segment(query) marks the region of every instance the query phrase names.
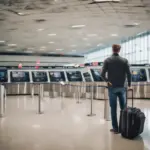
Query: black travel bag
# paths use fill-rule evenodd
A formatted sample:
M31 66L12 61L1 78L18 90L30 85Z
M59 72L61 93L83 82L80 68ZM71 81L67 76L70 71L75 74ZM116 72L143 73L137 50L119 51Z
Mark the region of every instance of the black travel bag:
M142 113L140 109L133 107L133 90L131 89L126 92L126 107L125 109L120 111L120 119L119 130L122 136L128 139L133 139L142 133L144 129L145 118L145 114L143 112ZM128 103L127 105L128 99L127 94L129 91L132 92L132 107L128 107Z

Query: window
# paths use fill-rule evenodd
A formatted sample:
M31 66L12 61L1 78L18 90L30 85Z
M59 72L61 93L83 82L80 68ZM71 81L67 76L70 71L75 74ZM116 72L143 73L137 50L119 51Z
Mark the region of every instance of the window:
M132 82L141 82L144 81L142 82L147 81L147 78L145 69L141 69L137 68L138 69L134 68L136 69L131 69L132 77Z

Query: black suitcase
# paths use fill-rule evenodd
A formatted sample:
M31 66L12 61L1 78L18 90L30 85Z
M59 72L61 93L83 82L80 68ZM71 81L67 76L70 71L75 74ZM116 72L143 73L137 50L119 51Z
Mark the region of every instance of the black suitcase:
M140 109L133 107L133 90L131 89L126 92L127 94L130 90L132 93L132 107L127 107L127 101L128 101L126 98L126 107L125 109L120 111L120 119L119 130L122 136L129 139L132 139L136 137L142 133L144 129L145 118L145 114L143 112L142 113ZM126 93L126 97L127 99L127 95Z

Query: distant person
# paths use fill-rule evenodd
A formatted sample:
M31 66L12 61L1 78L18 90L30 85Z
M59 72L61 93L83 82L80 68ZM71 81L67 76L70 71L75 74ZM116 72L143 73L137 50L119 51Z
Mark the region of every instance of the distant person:
M126 90L125 86L126 76L128 80L128 87L132 86L131 85L131 76L128 60L120 56L119 55L119 51L120 53L121 46L116 44L112 46L112 50L113 52L112 56L111 56L105 60L103 66L101 75L104 79L104 80L108 82L108 87L109 99L111 110L112 128L110 131L116 134L119 133L119 130L117 118L117 98L118 96L121 110L125 108L126 100ZM106 72L108 77L108 79L106 76Z

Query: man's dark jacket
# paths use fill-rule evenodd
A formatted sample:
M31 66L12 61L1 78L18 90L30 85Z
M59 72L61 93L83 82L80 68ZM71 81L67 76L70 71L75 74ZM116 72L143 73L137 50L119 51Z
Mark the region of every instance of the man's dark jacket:
M112 87L116 88L117 87L124 87L126 78L127 76L128 82L128 86L132 85L131 84L131 74L128 62L128 60L119 56L118 54L113 54L113 55L105 60L104 63L101 75L106 81L111 82L112 86ZM106 79L106 72L108 76Z

